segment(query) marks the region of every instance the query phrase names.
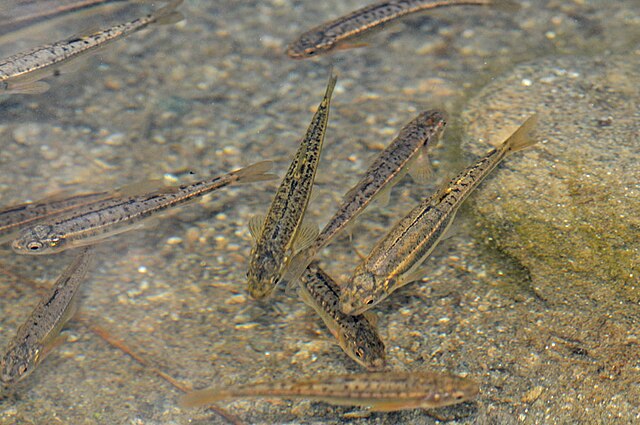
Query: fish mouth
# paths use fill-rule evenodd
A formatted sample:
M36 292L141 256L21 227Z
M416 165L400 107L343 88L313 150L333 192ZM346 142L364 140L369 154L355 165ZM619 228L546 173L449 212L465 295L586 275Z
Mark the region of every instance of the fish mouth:
M248 291L252 298L257 299L255 300L260 300L265 298L273 292L275 285L271 285L270 282L266 282L255 279L249 277L248 282Z
M366 368L370 371L380 371L386 368L386 360L383 358L377 358L367 363Z

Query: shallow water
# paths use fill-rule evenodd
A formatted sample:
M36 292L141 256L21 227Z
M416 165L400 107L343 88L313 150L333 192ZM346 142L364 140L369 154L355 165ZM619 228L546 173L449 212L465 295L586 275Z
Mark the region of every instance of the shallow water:
M395 221L468 160L458 144L465 134L459 115L469 101L484 86L519 63L557 55L599 57L617 53L639 56L640 16L636 0L606 2L525 1L517 12L471 7L450 8L407 18L364 40L370 45L304 61L291 61L282 52L299 32L364 4L360 1L323 1L213 2L188 0L180 8L187 19L179 24L151 28L99 51L58 78L49 79L53 89L43 95L0 97L0 206L10 205L61 193L103 190L158 178L169 184L222 173L264 159L275 159L277 173L282 176L322 96L331 64L339 76L315 190L307 215L322 226L371 160L419 110L438 108L447 112L450 125L440 145L432 150L434 183L423 188L406 178L394 189L388 206L374 205L353 226L353 245L365 254ZM267 210L278 181L231 188L171 212L151 226L116 237L98 247L98 262L85 285L80 310L83 319L69 322L67 343L55 350L13 394L0 401L0 423L139 424L227 423L213 411L180 409L176 403L181 391L154 373L153 367L194 388L360 370L340 349L310 308L279 290L270 304L257 304L246 295L245 276L251 243L247 225L250 215ZM481 394L475 402L434 411L416 411L345 418L352 409L307 402L240 400L219 405L248 424L346 423L363 424L430 423L630 423L640 420L638 380L625 381L639 376L637 304L627 304L629 321L612 323L599 315L579 324L593 338L611 341L612 354L601 368L595 367L561 316L572 309L550 311L531 283L531 273L514 254L491 242L472 200L483 196L482 187L459 213L457 230L433 253L426 278L399 291L376 310L390 365L395 368L444 370L473 377L481 383ZM49 285L72 259L73 253L42 257L15 256L5 244L0 251L0 347L4 347L38 300L32 284ZM146 5L127 8L120 5L95 9L0 38L0 55L4 56L80 32L133 18L150 10ZM358 261L351 242L343 237L324 250L320 259L336 279L346 279ZM96 324L148 361L145 366L95 333ZM628 290L637 301L637 273ZM570 370L558 380L545 371ZM512 158L512 172L518 173L517 158Z

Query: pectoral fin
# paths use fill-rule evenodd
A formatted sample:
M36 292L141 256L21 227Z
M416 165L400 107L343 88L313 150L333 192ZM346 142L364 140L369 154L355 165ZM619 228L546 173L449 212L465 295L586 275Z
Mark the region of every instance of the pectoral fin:
M262 231L265 219L264 215L255 215L250 218L248 225L250 233L254 241L258 239Z
M293 251L297 253L309 247L315 240L319 234L319 230L317 224L309 222L303 222L300 227L293 244Z

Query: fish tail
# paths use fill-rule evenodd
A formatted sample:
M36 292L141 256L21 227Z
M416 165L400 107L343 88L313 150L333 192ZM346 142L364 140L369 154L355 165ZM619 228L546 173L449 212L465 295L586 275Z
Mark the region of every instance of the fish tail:
M182 407L198 407L211 404L224 399L232 398L235 394L230 391L226 391L219 389L205 389L203 390L193 391L182 396L179 400L179 405Z
M276 174L272 174L266 173L272 169L273 161L262 161L248 166L239 170L234 173L236 175L238 183L248 183L253 182L273 180L277 178Z
M503 144L504 149L509 153L516 152L531 146L537 143L540 140L532 137L531 134L537 125L538 119L538 115L534 114L527 119Z
M179 22L184 19L184 15L175 9L182 4L184 0L172 0L166 5L156 11L152 14L154 21L158 24L164 25L165 24L171 24Z
M325 94L325 99L331 99L333 92L334 89L337 82L337 76L334 72L333 70L333 66L331 66L329 72L330 75Z

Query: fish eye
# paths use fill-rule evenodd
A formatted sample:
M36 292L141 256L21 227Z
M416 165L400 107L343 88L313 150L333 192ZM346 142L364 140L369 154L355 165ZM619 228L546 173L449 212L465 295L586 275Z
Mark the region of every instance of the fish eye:
M363 351L362 347L357 347L354 351L354 355L355 353L356 357L360 358L360 359L364 357L364 349Z
M374 302L373 298L370 297L365 300L365 304L369 305L373 304L373 300Z
M454 394L454 398L457 400L462 400L464 398L464 394L461 392L457 392Z
M18 371L18 375L22 375L26 372L28 368L26 364L23 364L19 366Z
M36 251L40 250L43 246L42 243L41 243L37 241L31 241L25 246L31 251Z

